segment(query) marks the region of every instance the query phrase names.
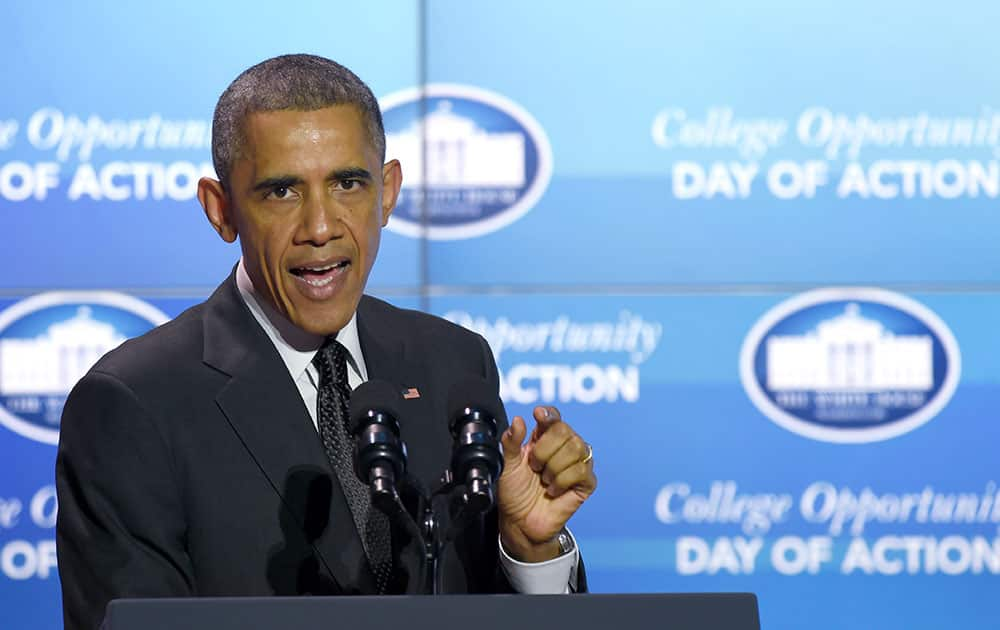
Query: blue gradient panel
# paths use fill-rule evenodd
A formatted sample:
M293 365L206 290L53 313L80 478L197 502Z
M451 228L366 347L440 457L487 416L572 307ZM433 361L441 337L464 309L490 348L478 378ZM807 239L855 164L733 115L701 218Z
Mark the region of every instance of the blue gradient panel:
M998 85L980 78L992 75L995 47L986 25L1000 17L999 7L982 1L915 6L911 3L723 3L659 2L600 3L572 10L559 3L508 2L498 6L447 0L429 3L428 81L472 84L504 94L537 117L552 143L554 167L552 182L536 207L509 228L475 240L434 243L430 255L432 281L439 284L570 285L665 284L993 283L1000 260L993 240L997 191ZM856 162L868 171L876 160L976 163L991 172L992 192L965 190L955 197L898 194L889 199L836 192L849 164ZM913 144L914 128L901 145L867 140L853 158L848 134L814 121L802 141L796 125L815 107L851 121L930 118L986 120L991 144L961 143L946 147ZM735 122L782 121L787 127L780 139L761 150L720 126L681 144L681 127L674 121L668 132L675 146L658 144L653 127L662 112L683 111L686 121L707 123L711 110L730 110ZM715 163L758 166L748 195L679 198L671 180L681 162L694 163L707 171ZM810 161L823 162L827 181L813 196L778 197L767 184L767 172L783 161L803 166ZM510 273L511 261L530 261L531 274ZM486 248L504 255L483 258ZM900 186L899 175L885 180Z
M28 4L9 10L1 49L18 62L2 64L0 82L7 86L0 121L17 121L18 131L8 146L0 142L0 168L15 162L30 165L30 181L11 175L6 187L16 194L0 195L0 234L18 234L16 247L0 248L0 267L25 271L0 277L0 289L214 287L229 271L239 255L237 246L221 241L206 220L193 190L203 165L211 165L210 148L184 122L210 126L216 100L229 83L245 68L276 54L304 52L332 57L352 69L379 95L415 85L418 75L417 2L370 2L343 12L324 2L296 3L295 8L237 3L135 5L122 2L102 2L76 6L51 1ZM411 288L419 281L418 244L387 232L371 284ZM49 189L37 171L39 162L53 164L56 185ZM44 111L57 111L60 124ZM69 119L80 121L74 135ZM75 182L76 201L68 198ZM109 168L119 162L130 168ZM93 134L86 132L94 118Z
M982 331L1000 311L998 294L909 294L940 316L955 334L962 351L963 377L950 403L931 421L895 439L865 444L832 444L801 437L773 423L752 405L740 381L737 364L742 343L758 318L791 295L544 296L456 296L432 299L432 312L472 326L498 347L508 415L528 415L534 404L558 404L564 418L593 444L600 489L572 522L584 552L593 589L604 592L752 590L760 595L763 628L936 628L934 620L953 619L949 627L992 628L988 602L1000 569L999 513L989 502L984 519L949 517L940 503L921 516L918 496L928 491L945 496L969 495L992 502L997 496L997 471L990 447L1000 436L993 411L1000 402L997 338ZM581 341L585 326L617 324L623 311L662 332L648 356L634 355L630 345ZM909 495L916 502L907 517L833 510L841 494L860 502L867 492L887 502ZM608 376L633 365L639 370L638 396L628 399ZM893 537L938 546L918 549L914 573L910 574L902 541L893 548ZM746 566L732 547L736 538L761 544L751 564ZM569 373L556 372L552 398L544 397L544 366L571 366ZM554 342L559 319L570 321L565 338L580 336L575 349ZM828 550L829 558L810 568L804 551L812 543ZM577 378L587 363L602 367L601 382ZM889 607L886 600L913 598L913 606ZM878 541L886 550L880 564L872 559ZM757 505L741 512L733 506L744 500ZM772 511L783 496L786 504L776 518ZM787 563L772 559L784 547ZM604 394L592 402L594 389ZM546 343L537 341L547 328Z

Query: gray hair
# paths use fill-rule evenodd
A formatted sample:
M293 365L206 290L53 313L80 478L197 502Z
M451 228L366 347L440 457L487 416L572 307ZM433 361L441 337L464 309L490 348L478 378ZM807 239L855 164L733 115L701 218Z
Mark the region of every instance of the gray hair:
M368 86L347 68L331 60L314 55L294 54L274 57L251 67L239 75L221 95L215 109L212 130L212 153L214 168L224 187L228 189L228 183L234 160L240 155L245 143L244 123L251 113L286 110L312 111L338 105L351 105L356 106L367 124L371 145L384 161L385 137L381 113L376 99Z

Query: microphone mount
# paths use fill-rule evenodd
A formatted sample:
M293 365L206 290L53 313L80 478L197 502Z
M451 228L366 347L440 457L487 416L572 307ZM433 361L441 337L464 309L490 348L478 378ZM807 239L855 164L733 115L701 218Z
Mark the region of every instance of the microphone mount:
M398 419L402 398L401 393L387 382L374 380L364 383L351 394L351 416L355 439L355 473L369 487L373 506L386 514L397 527L407 532L421 547L421 577L409 591L413 593L437 594L441 591L439 565L440 552L444 544L454 539L471 523L495 505L495 486L503 467L503 456L497 436L496 409L502 407L495 391L482 378L465 380L454 385L449 393L450 429L454 439L452 457L437 489L430 494L418 479L407 472L407 449L401 438ZM450 527L443 531L434 509L434 497L449 495L459 486L465 486L460 504L451 506L452 517ZM416 498L416 514L411 514L404 504L399 491L403 484ZM458 400L466 401L459 404L450 404Z

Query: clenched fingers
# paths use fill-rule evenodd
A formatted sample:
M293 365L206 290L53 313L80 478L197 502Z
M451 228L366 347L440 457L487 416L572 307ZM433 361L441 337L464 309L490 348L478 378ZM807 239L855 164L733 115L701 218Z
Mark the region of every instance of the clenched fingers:
M534 472L539 473L544 469L554 454L576 435L570 426L560 420L554 420L544 424L540 422L536 427L531 452L529 458L529 464Z
M565 470L578 463L582 462L587 458L589 451L588 445L574 432L547 460L541 472L542 482L547 485L552 483L555 478Z
M560 472L548 485L546 492L551 497L557 497L570 490L577 489L589 496L596 488L596 477L593 472L592 461L585 462L580 461Z

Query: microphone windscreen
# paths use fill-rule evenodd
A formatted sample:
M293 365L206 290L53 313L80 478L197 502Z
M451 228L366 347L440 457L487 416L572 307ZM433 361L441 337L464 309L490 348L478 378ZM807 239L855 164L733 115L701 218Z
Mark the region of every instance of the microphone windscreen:
M472 376L465 378L454 383L449 390L448 405L448 416L450 425L453 425L456 419L463 415L466 408L478 409L495 419L501 416L499 412L502 404L496 391L485 378Z
M377 411L391 416L398 421L402 398L401 392L388 382L380 380L368 380L352 391L350 403L350 417L352 432L356 433L362 425L367 424L366 420L370 411Z

